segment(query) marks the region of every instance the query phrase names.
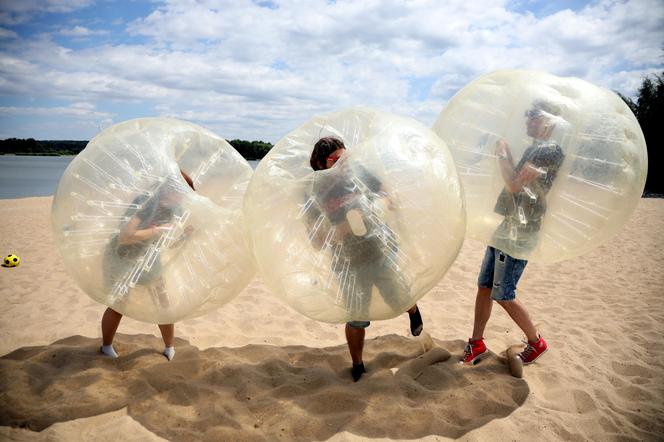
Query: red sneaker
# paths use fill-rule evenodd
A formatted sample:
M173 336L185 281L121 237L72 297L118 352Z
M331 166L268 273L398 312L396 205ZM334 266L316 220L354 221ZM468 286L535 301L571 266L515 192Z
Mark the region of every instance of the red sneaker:
M525 349L518 355L522 360L524 365L530 364L534 362L548 350L548 346L545 340L540 336L536 342L527 341L523 341L526 345Z
M474 365L480 362L482 355L487 352L487 348L482 337L476 340L470 339L469 340L465 347L464 355L460 361L460 363L467 365Z

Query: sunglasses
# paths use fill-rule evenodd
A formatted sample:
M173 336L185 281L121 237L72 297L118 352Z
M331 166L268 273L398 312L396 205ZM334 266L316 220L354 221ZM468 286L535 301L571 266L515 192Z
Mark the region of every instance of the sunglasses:
M538 118L539 117L543 115L543 113L541 110L537 109L529 109L531 110L527 110L524 114L524 116L530 119Z

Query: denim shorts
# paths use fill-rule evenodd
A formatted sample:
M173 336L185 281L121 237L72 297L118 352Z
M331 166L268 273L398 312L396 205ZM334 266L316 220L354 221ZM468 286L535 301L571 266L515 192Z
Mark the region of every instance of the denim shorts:
M527 264L527 260L516 259L506 254L500 250L490 246L487 247L478 279L478 286L484 288L492 288L491 299L498 301L510 301L516 299L516 290L517 284Z

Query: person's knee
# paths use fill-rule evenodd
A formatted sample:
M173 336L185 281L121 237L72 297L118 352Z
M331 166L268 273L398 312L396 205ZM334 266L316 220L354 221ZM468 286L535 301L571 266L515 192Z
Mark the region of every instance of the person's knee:
M492 288L490 287L483 287L479 286L478 289L478 295L483 296L491 296L492 290Z
M514 307L516 301L515 299L512 299L508 300L497 300L496 302L507 311L508 311Z

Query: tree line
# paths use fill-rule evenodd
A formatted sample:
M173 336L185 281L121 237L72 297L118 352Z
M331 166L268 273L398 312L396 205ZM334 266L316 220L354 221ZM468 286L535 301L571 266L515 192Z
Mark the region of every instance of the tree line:
M645 77L642 82L635 101L618 93L635 115L643 131L647 147L649 168L644 195L664 195L664 175L660 173L657 167L662 164L664 144L664 72Z
M263 158L269 151L273 146L270 142L256 141L250 141L235 139L228 141L245 159L250 160L259 160Z
M33 155L51 156L66 155L76 155L84 149L89 141L65 140L36 140L32 138L25 139L9 138L10 139L0 140L0 154ZM263 158L269 151L272 147L272 143L260 141L250 141L236 139L228 141L246 160L258 160Z
M38 155L50 156L67 155L75 155L81 152L87 144L87 141L65 140L36 140L32 138L25 139L9 138L10 139L0 140L0 154Z

